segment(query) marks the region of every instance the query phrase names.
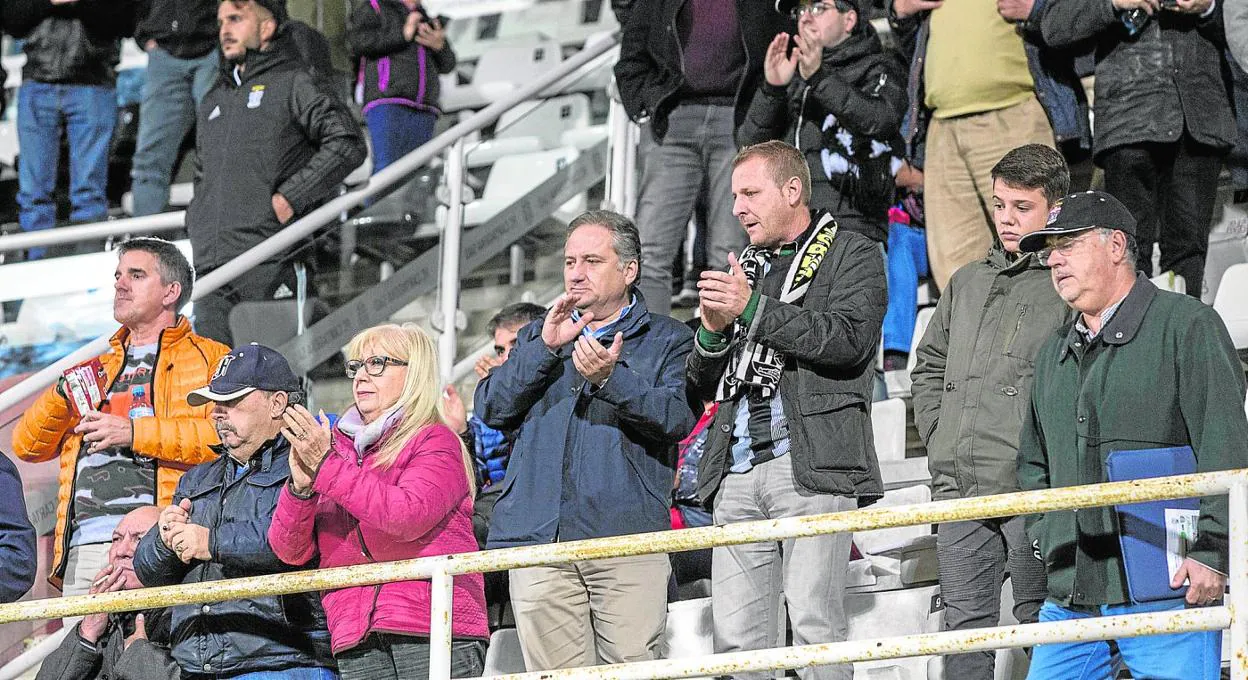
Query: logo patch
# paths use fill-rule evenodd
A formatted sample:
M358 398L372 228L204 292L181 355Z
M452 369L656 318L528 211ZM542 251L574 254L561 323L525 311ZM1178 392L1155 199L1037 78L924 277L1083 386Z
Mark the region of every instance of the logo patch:
M217 118L221 115L221 111L219 106L215 106L208 118L208 120L213 120Z
M1053 224L1056 220L1062 209L1062 205L1060 201L1051 208L1048 214L1046 222L1046 226Z
M254 109L260 106L265 90L265 85L252 85L248 95L247 108Z
M234 354L227 354L221 358L216 369L210 379L210 382L217 379L222 376L227 372L229 366L236 358Z

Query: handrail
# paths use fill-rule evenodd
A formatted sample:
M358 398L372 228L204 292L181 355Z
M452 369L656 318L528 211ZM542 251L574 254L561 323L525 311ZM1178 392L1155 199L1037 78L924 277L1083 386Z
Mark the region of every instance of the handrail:
M402 181L461 139L492 124L506 111L542 92L615 47L619 40L618 32L609 39L586 47L553 69L457 124L371 177L366 185L333 199L217 269L198 279L191 299L196 300L295 245L323 226L337 220L341 212L357 205ZM54 382L64 369L104 353L108 348L108 336L101 336L67 356L42 369L0 393L0 412L7 410Z
M430 579L437 571L453 575L512 569L585 560L691 550L839 533L988 518L1228 493L1235 484L1248 484L1248 469L1235 470L1068 487L878 508L871 507L843 512L609 537L295 572L97 594L38 599L0 605L0 623L124 611L372 585L386 582Z
M659 553L933 523L970 520L1229 493L1230 594L1224 605L1174 611L851 641L706 656L499 676L514 680L561 678L621 678L693 677L745 670L774 670L838 663L993 649L1078 640L1095 640L1190 631L1231 630L1231 680L1248 680L1248 558L1248 469L1225 471L1031 491L885 508L869 508L845 512L476 552L108 593L44 599L0 605L0 623L223 601L423 579L432 579L430 680L449 678L452 584L454 575L597 559Z
M94 223L62 227L0 236L0 252L8 252L41 246L65 244L135 233L153 233L178 229L184 227L185 211L177 211L144 216L101 221Z

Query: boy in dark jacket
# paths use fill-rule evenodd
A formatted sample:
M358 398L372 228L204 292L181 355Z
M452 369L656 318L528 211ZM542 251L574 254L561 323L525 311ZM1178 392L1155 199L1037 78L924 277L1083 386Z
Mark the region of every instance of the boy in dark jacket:
M428 14L418 0L355 0L348 20L346 38L351 54L358 59L359 69L356 84L356 101L361 105L372 143L374 174L431 139L440 110L438 74L450 73L456 66L456 56L447 38L441 20Z
M776 139L795 145L805 155L812 177L810 208L830 212L843 229L856 231L882 243L887 237L887 211L893 195L893 153L901 154L900 126L906 105L906 92L899 62L885 52L873 28L859 15L858 0L815 2L777 0L776 9L793 17L799 25L797 34L780 33L771 41L763 62L764 79L738 131L738 141L746 145Z

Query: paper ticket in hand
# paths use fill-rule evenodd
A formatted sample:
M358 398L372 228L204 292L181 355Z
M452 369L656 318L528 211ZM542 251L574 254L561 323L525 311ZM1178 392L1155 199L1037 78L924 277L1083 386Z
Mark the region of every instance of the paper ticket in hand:
M70 368L63 372L62 376L65 382L64 389L70 404L76 415L80 417L89 411L97 410L103 402L107 386L107 376L101 363L97 357L88 361Z
M1197 534L1197 522L1199 518L1199 510L1194 510L1167 508L1165 512L1166 548L1167 565L1170 578L1172 581L1182 562L1186 558L1191 545L1195 542Z

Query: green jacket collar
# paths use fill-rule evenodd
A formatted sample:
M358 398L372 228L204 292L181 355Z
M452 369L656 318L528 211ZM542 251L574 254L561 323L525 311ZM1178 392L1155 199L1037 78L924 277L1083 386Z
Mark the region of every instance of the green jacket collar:
M1103 328L1099 336L1107 345L1124 345L1134 338L1143 322L1146 311L1158 293L1156 286L1141 273L1137 273L1137 278L1130 291L1110 320ZM1066 329L1066 340L1062 360L1068 356L1075 344L1084 340L1072 318Z

